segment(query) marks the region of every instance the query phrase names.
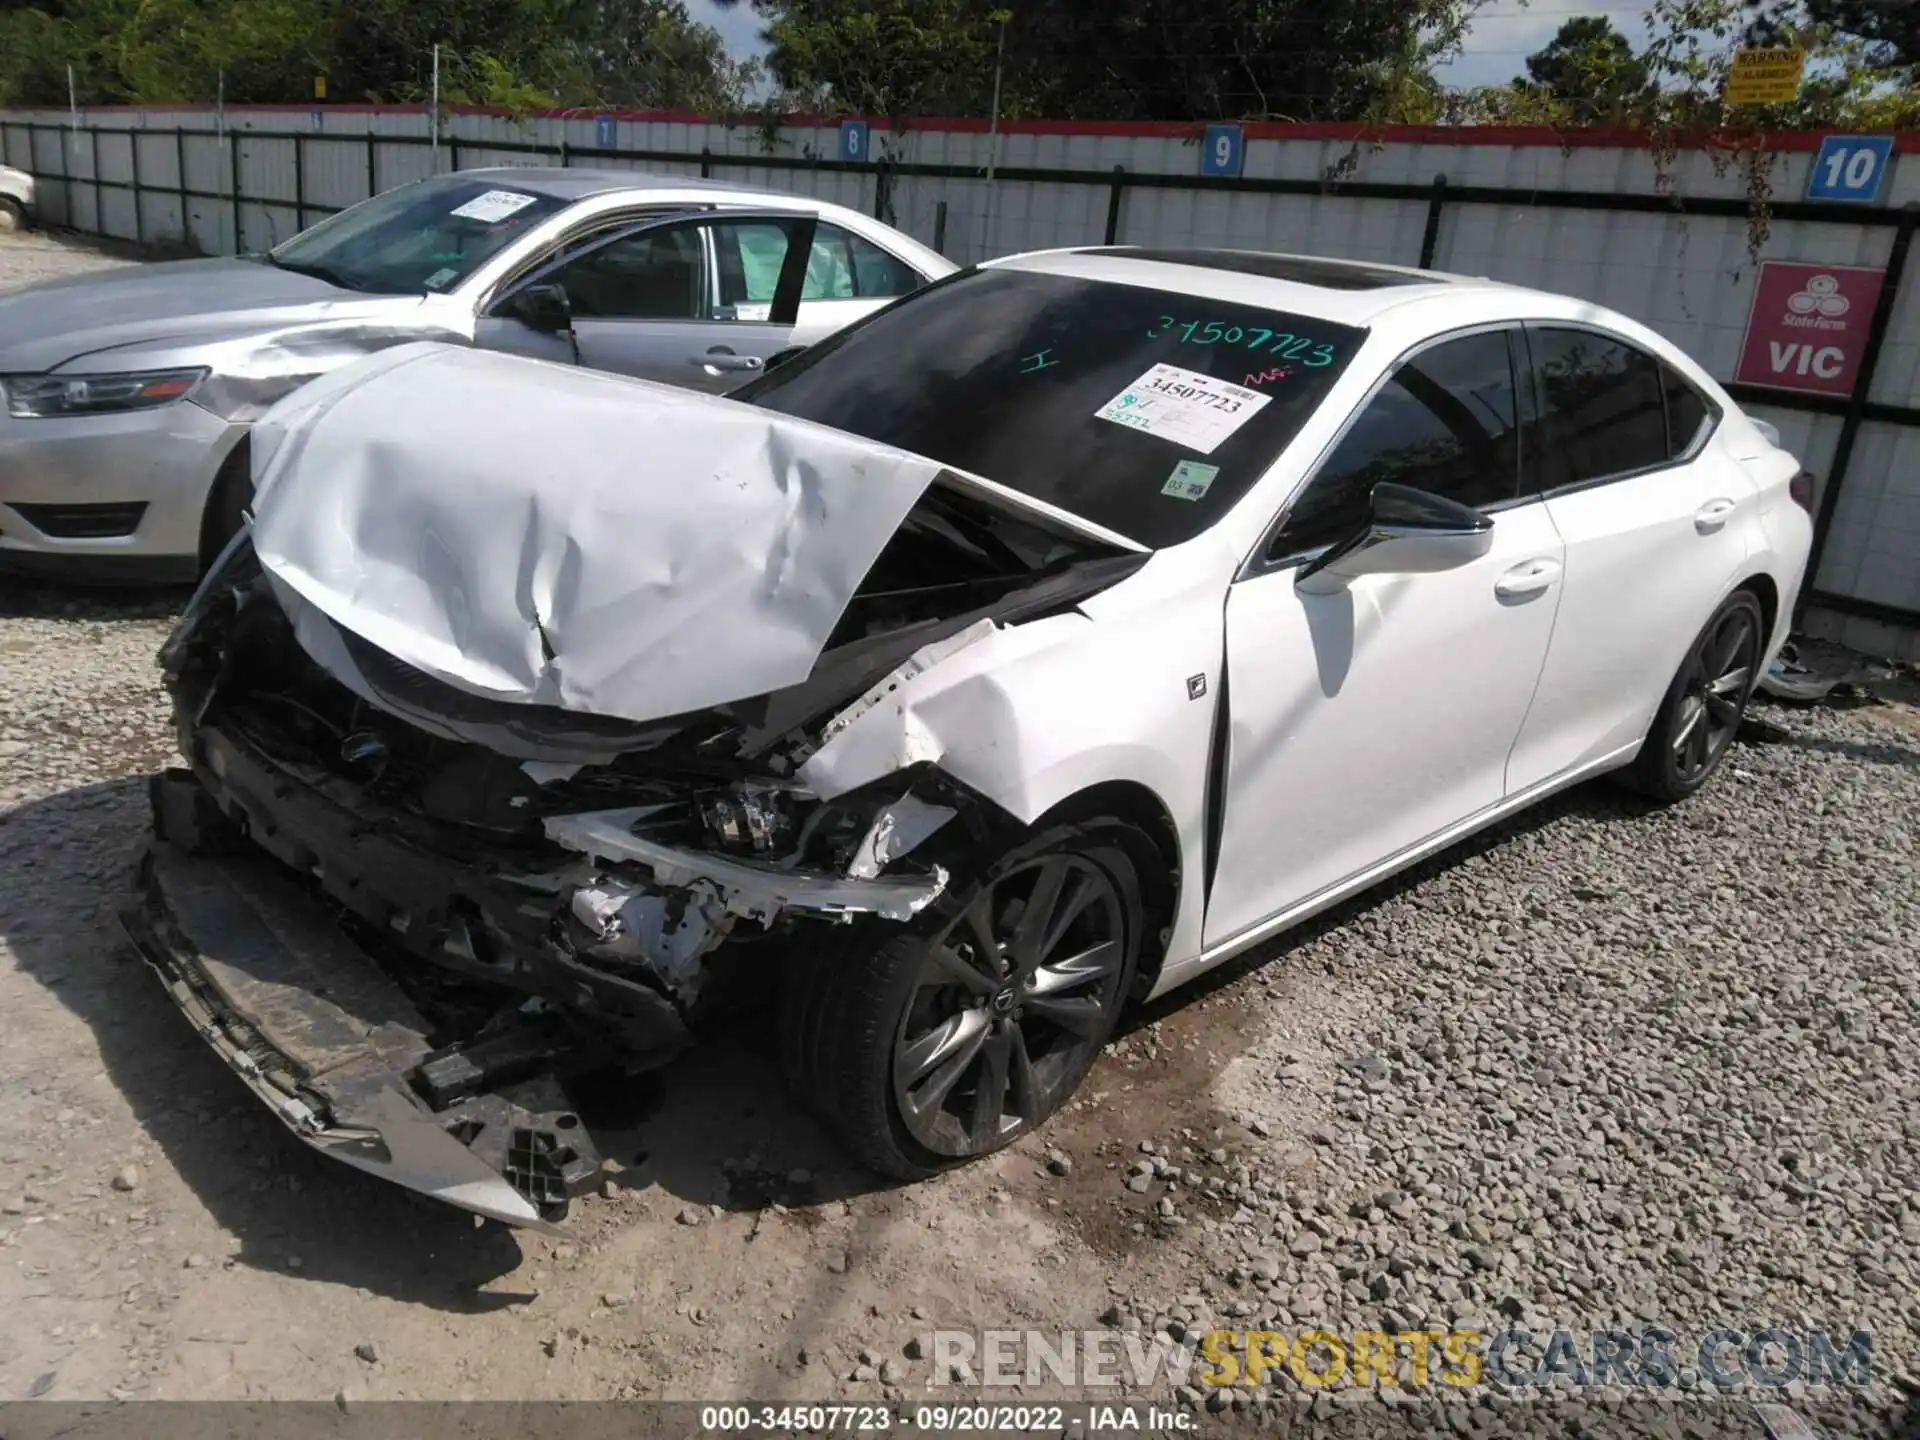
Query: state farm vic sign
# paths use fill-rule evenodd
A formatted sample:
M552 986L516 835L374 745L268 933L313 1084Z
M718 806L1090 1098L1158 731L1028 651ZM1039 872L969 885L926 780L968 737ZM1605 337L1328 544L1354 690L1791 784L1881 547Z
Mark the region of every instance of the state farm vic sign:
M1766 260L1760 267L1735 380L1758 386L1840 396L1851 394L1884 277L1882 270Z

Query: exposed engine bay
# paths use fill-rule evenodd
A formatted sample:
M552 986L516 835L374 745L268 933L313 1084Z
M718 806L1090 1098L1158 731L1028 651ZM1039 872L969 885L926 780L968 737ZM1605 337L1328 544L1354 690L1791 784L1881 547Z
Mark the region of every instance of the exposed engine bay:
M949 887L955 862L1003 831L1008 817L929 763L908 764L875 783L823 800L798 775L819 744L910 675L995 629L1058 613L1134 571L1144 557L1108 550L937 484L923 494L861 580L802 684L678 715L642 721L478 696L410 665L324 614L261 562L244 531L202 585L161 656L189 769L155 777L155 846L127 927L196 1024L301 1137L343 1160L511 1224L550 1222L598 1178L601 1163L567 1095L573 1076L638 1072L672 1059L730 967L777 963L778 951L859 917L908 924Z

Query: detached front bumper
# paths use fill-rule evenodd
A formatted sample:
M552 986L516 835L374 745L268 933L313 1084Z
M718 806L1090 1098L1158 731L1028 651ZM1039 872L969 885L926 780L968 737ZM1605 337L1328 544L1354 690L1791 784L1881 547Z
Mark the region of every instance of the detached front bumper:
M200 857L158 837L141 863L137 897L120 915L127 933L191 1024L302 1142L334 1159L449 1204L517 1226L551 1230L571 1198L598 1183L604 1164L552 1076L538 1073L538 1030L438 1052L428 1043L429 1024L395 983L346 935L326 909L263 855ZM156 791L189 780L156 776ZM513 1075L512 1083L488 1088L492 1076Z

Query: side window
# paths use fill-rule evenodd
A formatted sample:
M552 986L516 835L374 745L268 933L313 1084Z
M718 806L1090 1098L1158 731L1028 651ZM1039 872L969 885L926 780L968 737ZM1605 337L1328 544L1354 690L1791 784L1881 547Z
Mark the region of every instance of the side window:
M691 223L645 230L608 243L563 265L552 277L565 287L574 315L585 318L632 319L695 319L703 315L704 268L697 227Z
M927 283L922 276L903 261L856 235L847 236L855 277L856 291L862 298L905 296Z
M802 302L857 298L855 275L849 242L852 237L838 227L822 224L817 227L801 297Z
M792 232L775 221L723 221L712 224L718 266L720 317L748 321L766 321L770 316L779 278L787 257Z
M1708 402L1693 385L1668 365L1661 364L1666 401L1669 458L1678 459L1688 454L1699 440L1703 430L1707 428L1712 413Z
M817 228L802 300L893 298L911 293L926 283L919 274L903 262L860 236L823 222Z
M1435 345L1402 362L1366 406L1292 506L1272 552L1277 558L1345 540L1365 521L1373 487L1384 481L1413 487L1477 507L1513 498L1518 494L1519 430L1516 387L1507 331L1476 334Z
M1593 331L1531 326L1527 331L1540 399L1541 442L1536 448L1539 488L1548 489L1620 475L1662 465L1669 457L1661 367L1656 360L1625 342Z

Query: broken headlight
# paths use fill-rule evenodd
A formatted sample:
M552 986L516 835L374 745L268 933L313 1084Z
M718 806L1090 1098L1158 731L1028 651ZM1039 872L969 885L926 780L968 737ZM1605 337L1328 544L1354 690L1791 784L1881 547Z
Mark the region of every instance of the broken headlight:
M743 783L725 791L709 792L700 797L700 811L708 831L725 851L742 854L764 855L784 849L794 827L787 795L780 790Z

